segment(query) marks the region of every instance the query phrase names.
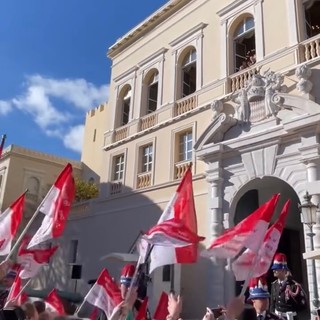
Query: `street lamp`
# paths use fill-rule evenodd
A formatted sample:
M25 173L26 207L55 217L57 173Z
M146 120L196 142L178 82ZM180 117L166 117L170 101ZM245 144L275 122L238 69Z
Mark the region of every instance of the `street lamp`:
M310 250L313 251L314 249L314 241L313 239L315 235L313 231L313 225L316 224L316 217L317 211L319 207L311 202L311 196L307 191L304 197L304 200L301 205L298 205L301 213L301 219L302 223L306 225L309 229L309 232L305 234L310 238ZM315 259L311 259L312 266L313 294L313 298L312 302L316 310L320 306L318 290Z

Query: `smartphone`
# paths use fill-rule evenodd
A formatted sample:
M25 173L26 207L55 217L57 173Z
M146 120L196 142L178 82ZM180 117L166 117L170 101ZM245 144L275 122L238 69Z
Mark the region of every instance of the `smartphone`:
M213 313L213 314L216 319L223 315L222 310L224 309L220 308L213 308L211 309Z

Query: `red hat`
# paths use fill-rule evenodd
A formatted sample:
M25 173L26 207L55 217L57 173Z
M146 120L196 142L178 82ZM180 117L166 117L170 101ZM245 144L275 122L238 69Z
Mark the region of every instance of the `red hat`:
M271 296L270 295L268 291L268 287L266 279L264 276L260 276L262 277L254 278L253 278L250 280L249 289L250 296L249 296L248 300L261 299L267 299Z
M271 268L273 270L289 270L288 266L287 265L287 258L285 254L281 253L276 253L275 257L274 258L273 264Z
M135 271L135 266L131 264L128 264L123 267L121 272L120 283L125 285L129 287L131 283L131 281L134 275Z

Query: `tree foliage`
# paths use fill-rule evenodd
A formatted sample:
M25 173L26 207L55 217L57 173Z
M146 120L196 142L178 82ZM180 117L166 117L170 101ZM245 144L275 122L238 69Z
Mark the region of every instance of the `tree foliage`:
M82 180L78 179L75 180L76 192L75 197L75 201L80 202L78 201L83 201L95 198L99 195L99 190L96 184Z

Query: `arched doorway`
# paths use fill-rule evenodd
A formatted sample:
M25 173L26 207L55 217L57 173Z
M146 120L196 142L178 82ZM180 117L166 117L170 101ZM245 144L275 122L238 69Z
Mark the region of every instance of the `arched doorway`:
M298 207L299 199L294 189L289 184L282 180L274 177L267 176L252 180L240 189L233 200L230 212L233 212L233 223L237 224L270 198L273 194L280 193L280 198L271 222L272 223L277 219L285 202L290 198L291 204L285 227L278 246L278 251L287 254L288 265L294 277L298 282L302 283L304 288L308 286L306 264L302 256L305 247L304 240L303 226L300 220L300 213ZM269 270L268 277L269 286L274 279L272 272ZM241 282L236 282L236 293L241 292Z

